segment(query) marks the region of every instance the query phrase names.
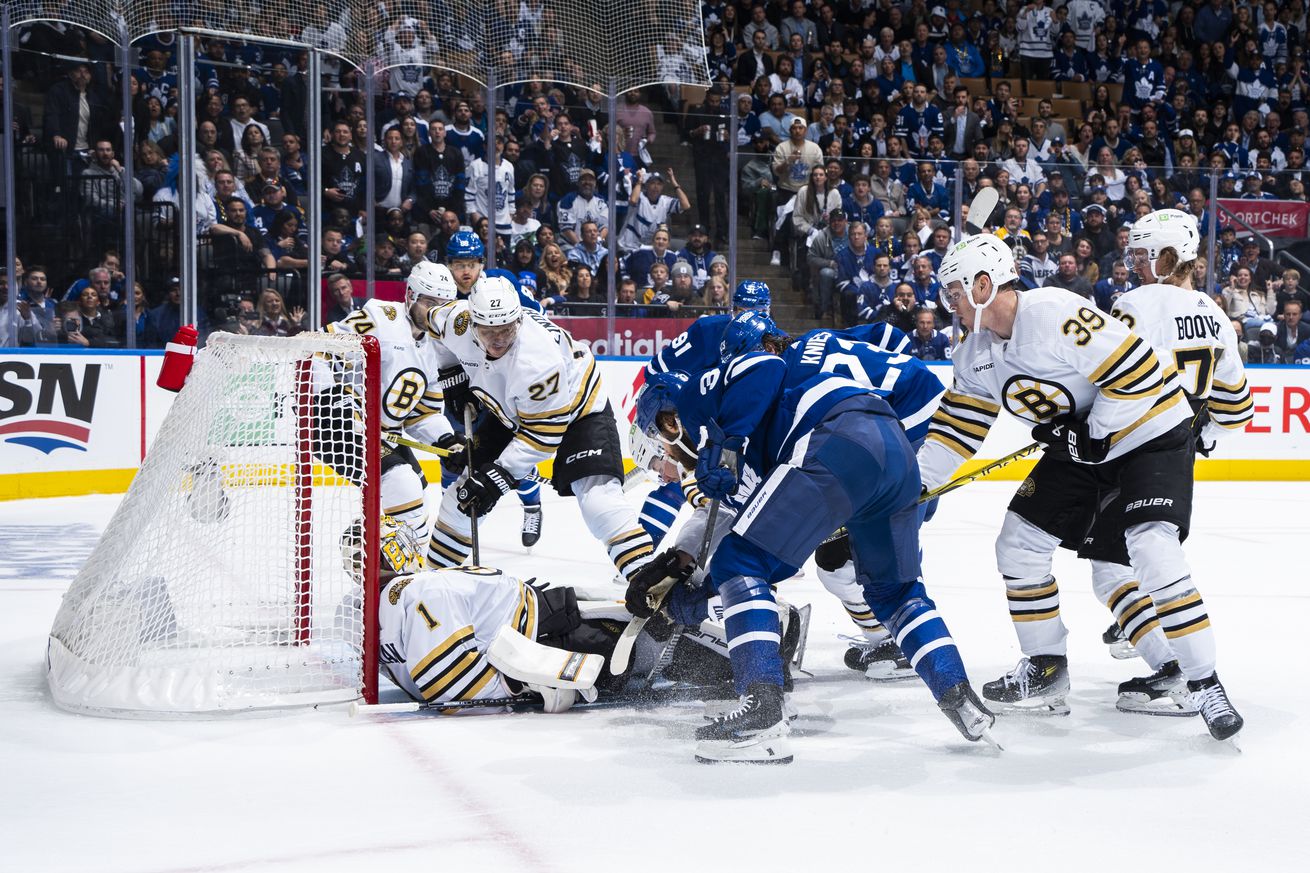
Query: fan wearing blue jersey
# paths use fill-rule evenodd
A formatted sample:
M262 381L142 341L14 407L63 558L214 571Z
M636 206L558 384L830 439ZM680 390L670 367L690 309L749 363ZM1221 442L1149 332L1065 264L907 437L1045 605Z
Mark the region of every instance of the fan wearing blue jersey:
M981 740L994 720L971 688L957 648L920 579L918 532L920 480L913 450L890 405L854 380L822 372L789 389L787 362L761 349L764 335L778 332L769 319L756 312L737 315L724 333L722 366L704 373L679 394L677 409L684 430L699 437L696 483L708 497L739 508L735 522L710 561L710 585L721 596L735 684L741 699L737 708L697 731L697 760L790 762L789 727L784 714L779 619L771 585L791 576L833 529L848 528L858 577L875 614L885 622L946 715L969 741ZM650 614L645 591L629 589L628 605ZM680 597L668 598L676 620L685 625L699 621L699 614L679 614Z

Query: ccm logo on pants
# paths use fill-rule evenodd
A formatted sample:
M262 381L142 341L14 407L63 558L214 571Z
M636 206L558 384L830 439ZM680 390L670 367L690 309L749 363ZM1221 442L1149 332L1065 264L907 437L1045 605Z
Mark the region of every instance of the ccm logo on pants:
M602 455L602 449L591 449L589 450L579 451L565 458L564 463L570 463L589 457Z
M1146 498L1135 501L1127 505L1124 512L1130 512L1142 508L1161 506L1172 506L1174 501L1170 498Z

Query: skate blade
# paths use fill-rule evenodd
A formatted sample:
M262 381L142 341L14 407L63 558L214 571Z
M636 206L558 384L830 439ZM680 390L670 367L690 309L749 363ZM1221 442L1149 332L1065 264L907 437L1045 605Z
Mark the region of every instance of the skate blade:
M984 699L996 714L1045 717L1050 716L1066 716L1070 714L1071 710L1065 699L1061 699L1035 701L1027 703L1007 703L988 699Z
M771 765L790 764L794 760L789 741L786 736L761 737L757 735L734 742L712 741L703 741L696 746L695 761L704 764L756 764Z
M1158 699L1152 702L1139 697L1120 695L1116 703L1116 709L1125 713L1153 716L1174 717L1192 717L1198 715L1198 710L1182 704L1170 698Z
M1119 660L1130 660L1138 657L1138 653L1133 645L1125 641L1113 643L1108 646L1110 657Z
M892 667L893 668L880 667L876 665L872 665L864 671L865 677L871 681L883 683L898 682L917 679L918 675L913 669Z
M1226 746L1233 750L1236 753L1240 755L1243 751L1238 741L1240 734L1236 734L1224 740L1218 741L1221 746Z
M998 740L994 736L989 728L984 728L979 737L985 742L991 746L998 752L1004 752L1004 748Z

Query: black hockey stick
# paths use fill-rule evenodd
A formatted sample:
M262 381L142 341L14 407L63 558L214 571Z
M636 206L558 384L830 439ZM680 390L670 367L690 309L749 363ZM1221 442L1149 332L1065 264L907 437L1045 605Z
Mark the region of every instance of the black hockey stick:
M466 457L466 475L472 475L474 471L473 458L473 435L474 413L473 404L467 403L464 408L465 443ZM470 508L469 514L471 525L471 557L473 566L480 566L480 554L478 524L478 518L475 506Z

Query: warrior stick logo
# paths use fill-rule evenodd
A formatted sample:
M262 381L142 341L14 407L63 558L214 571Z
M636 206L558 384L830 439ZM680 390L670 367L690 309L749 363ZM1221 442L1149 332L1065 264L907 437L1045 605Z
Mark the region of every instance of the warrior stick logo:
M59 447L87 451L101 364L41 363L37 368L24 361L0 362L0 441L31 447L48 455Z

